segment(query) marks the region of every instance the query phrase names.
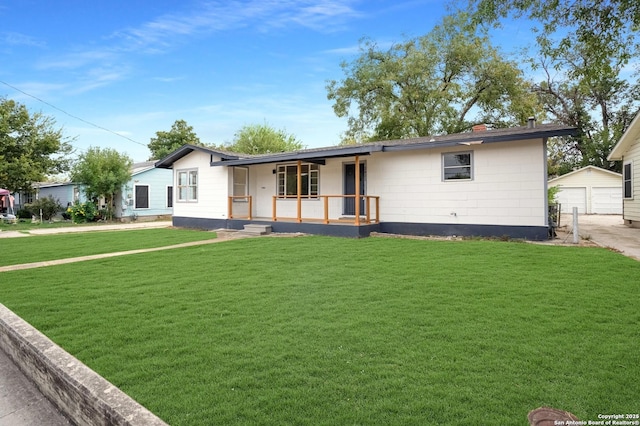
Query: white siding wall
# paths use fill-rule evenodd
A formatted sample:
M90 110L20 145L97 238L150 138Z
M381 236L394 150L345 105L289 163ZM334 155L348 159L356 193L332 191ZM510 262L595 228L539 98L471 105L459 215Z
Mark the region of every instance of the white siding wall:
M489 145L477 145L448 149L443 152L454 152L473 151L473 181L442 181L442 152L432 150L377 154L371 157L368 172L368 194L380 195L381 220L399 222L448 223L535 226L546 226L544 148L541 139L514 144L504 143Z
M227 219L228 199L232 169L224 167L210 167L210 155L203 152L195 151L177 161L173 164L174 207L173 212L174 216L182 217ZM198 169L198 189L197 202L189 202L179 201L177 195L177 172L186 169ZM221 159L214 158L214 162Z
M442 152L435 150L388 152L359 157L366 165L366 194L380 196L381 221L391 222L483 224L495 225L546 226L544 148L541 139L514 144L504 143L447 149L443 152L473 151L473 168L474 180L442 182ZM276 194L276 176L273 172L277 165L251 166L250 171L250 192L254 197L254 216L271 217L272 196ZM320 194L338 195L343 193L343 170L345 164L355 162L350 158L328 159L326 165L320 166ZM302 216L321 219L323 215L323 200L303 200ZM277 215L283 217L296 217L296 200L277 200ZM342 199L331 199L330 204L330 218L342 217Z
M632 174L633 178L632 181L633 199L627 199L623 200L623 217L625 220L640 221L640 139L636 139L625 154L623 163L628 161L632 161Z

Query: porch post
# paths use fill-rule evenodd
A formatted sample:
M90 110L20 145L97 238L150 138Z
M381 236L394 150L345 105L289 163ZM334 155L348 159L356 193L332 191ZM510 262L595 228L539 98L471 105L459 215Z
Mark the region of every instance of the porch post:
M359 157L357 154L355 157L355 225L358 226L360 225L360 202L359 204L360 196L360 176Z
M298 160L297 165L297 222L300 223L302 222L301 215L301 198L302 184L301 180L302 170L302 164L301 160Z

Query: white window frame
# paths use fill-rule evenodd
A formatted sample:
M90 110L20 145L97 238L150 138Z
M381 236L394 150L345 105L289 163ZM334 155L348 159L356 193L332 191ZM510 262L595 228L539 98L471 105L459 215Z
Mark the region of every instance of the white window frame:
M633 199L634 192L633 183L633 161L627 161L623 163L623 199L629 200ZM629 186L629 191L627 194L626 188L628 182ZM626 171L628 165L628 174Z
M287 198L297 198L297 163L289 163L287 164L280 164L276 166L276 194L278 198L286 199ZM303 188L303 193L300 198L313 199L318 199L320 192L320 169L318 164L312 163L301 163L302 169L306 168L308 176L306 188ZM287 189L289 185L287 181L288 177L294 174L286 172L290 169L295 169L295 192L287 194Z
M244 197L248 197L249 175L249 169L245 167L233 167L233 196ZM248 202L248 198L234 198L233 201L236 202ZM244 182L239 182L236 178L236 173L238 173L238 178L242 171L244 175L243 178Z
M150 187L150 185L146 184L135 184L134 187L133 197L134 199L134 209L150 209L151 202L150 197L151 192ZM140 187L146 187L147 189L147 207L139 207L138 205L137 188Z
M174 202L190 203L198 201L198 168L192 169L184 169L176 171L176 190L177 198ZM180 177L184 175L185 179L183 181Z
M441 165L442 176L441 177L443 182L449 182L472 181L474 178L474 158L473 151L460 151L458 152L452 152L442 153L442 167ZM446 166L446 160L447 156L454 156L456 155L469 155L469 165L452 165ZM469 168L469 178L455 178L451 177L447 178L446 174L446 170L457 169L460 168Z

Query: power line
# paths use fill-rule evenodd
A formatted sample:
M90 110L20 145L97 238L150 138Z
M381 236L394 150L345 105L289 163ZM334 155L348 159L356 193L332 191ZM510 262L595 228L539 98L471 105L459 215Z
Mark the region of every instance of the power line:
M147 145L134 140L126 136L86 120L70 113L50 103L43 100L20 89L10 84L0 80L0 84L1 83L23 94L39 101L65 114L70 117L80 121L94 127L99 129L113 134L120 137L128 140L139 145L147 147Z

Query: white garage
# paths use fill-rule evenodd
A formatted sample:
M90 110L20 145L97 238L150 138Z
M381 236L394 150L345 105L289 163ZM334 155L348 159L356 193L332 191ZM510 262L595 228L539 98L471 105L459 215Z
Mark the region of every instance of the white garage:
M549 180L548 187L561 187L556 198L561 207L562 213L571 213L574 207L578 207L578 213L585 214L622 214L622 175L618 173L592 166L587 166L580 169L553 179Z

